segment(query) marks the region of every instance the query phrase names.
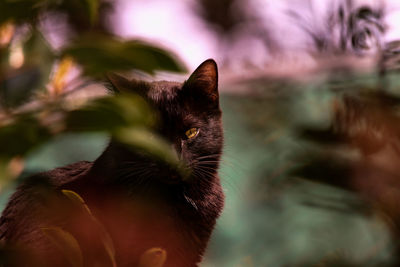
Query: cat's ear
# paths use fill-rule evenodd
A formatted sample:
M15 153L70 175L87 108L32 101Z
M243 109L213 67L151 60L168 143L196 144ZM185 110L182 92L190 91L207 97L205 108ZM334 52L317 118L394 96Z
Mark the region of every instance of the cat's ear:
M115 93L116 94L128 91L131 86L131 81L115 73L107 73L106 75L106 79L105 86L111 93Z
M183 89L198 93L205 97L212 102L218 104L219 95L218 92L218 71L216 62L212 59L208 59L201 64L191 75L189 79L184 83Z
M140 82L133 79L134 80L129 80L126 78L122 76L115 73L107 73L106 76L106 80L105 87L111 92L115 94L124 93L136 93L145 97L147 93L147 84L144 82Z

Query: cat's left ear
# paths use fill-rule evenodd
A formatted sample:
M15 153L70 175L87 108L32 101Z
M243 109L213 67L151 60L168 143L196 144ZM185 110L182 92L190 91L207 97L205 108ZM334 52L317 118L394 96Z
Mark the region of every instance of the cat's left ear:
M206 98L213 103L218 104L219 97L218 90L218 71L216 62L212 59L208 59L201 64L191 75L189 79L184 83L183 89L192 91L190 92L195 92Z
M107 73L106 76L105 87L111 92L115 94L123 93L124 92L129 91L129 89L131 86L131 81L130 81L124 77L121 76L115 73Z
M107 73L106 75L106 79L105 86L110 92L115 94L126 93L135 93L140 95L145 98L146 98L148 90L148 86L146 82L141 81L137 81L134 79L129 80L126 78L115 73Z

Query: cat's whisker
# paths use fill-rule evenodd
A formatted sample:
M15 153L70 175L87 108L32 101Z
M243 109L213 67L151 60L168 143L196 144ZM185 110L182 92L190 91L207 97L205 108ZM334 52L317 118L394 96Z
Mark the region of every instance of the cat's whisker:
M213 174L214 176L216 172L215 168L213 168L209 166L206 164L200 164L203 163L218 163L218 161L201 161L197 163L195 167L192 168L196 169L200 168L207 169L211 169L213 172L215 169L215 173ZM233 179L224 179L226 185L237 193L237 195L242 195L242 193L237 185L233 183ZM229 176L224 170L219 169L218 172L225 178Z
M222 154L220 153L212 153L214 154L210 154L198 157L199 159L208 157L213 156L219 156Z
M196 160L199 160L211 158L217 158L221 156L221 154L211 154L209 155L201 156L196 158Z
M195 165L210 166L215 166L219 165L219 162L215 161L204 161L199 162Z
M204 174L207 176L204 178L213 178L215 175L215 173L211 172L210 171L199 168L194 170L200 173Z
M205 171L207 171L211 173L213 175L214 175L218 172L213 168L205 166L201 166L201 168L199 165L199 168Z

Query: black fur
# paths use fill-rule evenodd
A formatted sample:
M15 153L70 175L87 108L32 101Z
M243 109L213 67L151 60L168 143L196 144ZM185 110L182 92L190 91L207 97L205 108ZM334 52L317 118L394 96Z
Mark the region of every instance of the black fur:
M167 251L167 263L163 266L178 267L197 266L201 259L217 219L223 207L224 197L217 173L223 144L223 137L217 87L218 79L217 66L213 60L206 60L184 84L172 82L157 82L149 83L130 81L117 75L109 75L110 89L116 92L135 92L141 94L154 106L161 118L161 123L157 129L162 136L171 143L187 172L185 176L175 168L139 152L130 150L123 145L113 140L99 158L94 162L80 162L31 177L28 181L17 189L4 211L0 221L0 234L5 246L18 246L24 249L23 257L10 257L10 266L26 266L28 258L31 266L69 266L62 254L41 231L42 227L59 226L73 235L78 241L83 252L84 266L110 266L108 261L101 257L101 240L91 226L76 212L66 216L64 211L50 213L43 211L54 207L55 203L64 203L60 189L73 190L84 198L94 215L98 218L112 238L116 252L117 266L137 266L141 254L149 248L160 247ZM188 139L184 133L193 126L201 130L195 138Z

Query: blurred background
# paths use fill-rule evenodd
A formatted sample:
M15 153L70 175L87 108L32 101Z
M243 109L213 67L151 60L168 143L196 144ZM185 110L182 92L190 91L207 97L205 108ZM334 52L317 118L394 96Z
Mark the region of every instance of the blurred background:
M219 65L221 101L226 142L220 173L227 198L224 212L218 223L202 266L400 266L400 113L400 80L398 76L400 55L400 3L395 0L380 1L334 0L168 0L116 0L56 1L4 0L0 5L0 136L1 206L3 207L17 184L29 175L81 160L93 160L103 151L109 137L125 126L142 126L140 120L123 121L120 125L102 125L103 110L96 100L106 95L101 76L108 71L116 71L146 80L183 80L205 59L214 58ZM126 108L110 100L111 107Z

